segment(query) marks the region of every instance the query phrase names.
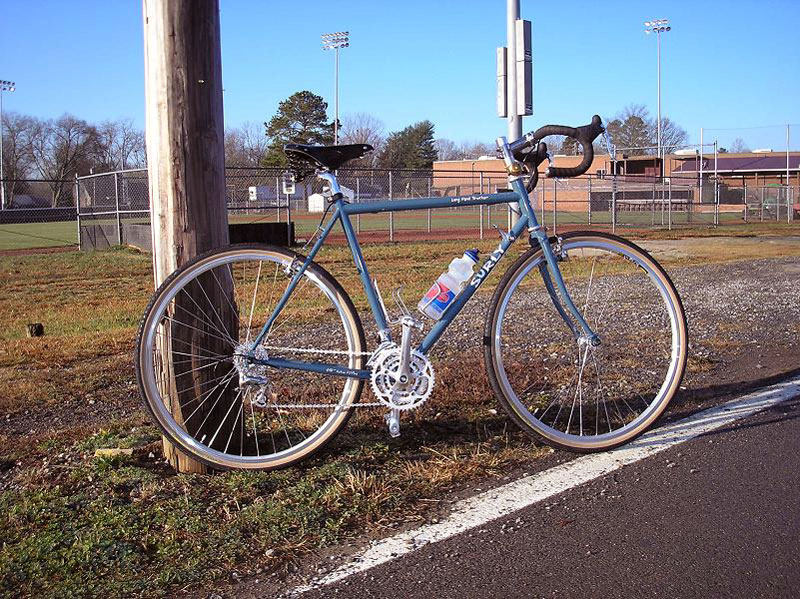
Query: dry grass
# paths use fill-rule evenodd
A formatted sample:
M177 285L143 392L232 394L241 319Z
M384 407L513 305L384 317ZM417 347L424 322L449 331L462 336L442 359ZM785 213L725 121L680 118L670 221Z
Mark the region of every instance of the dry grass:
M380 410L360 411L328 453L296 468L276 473L229 473L210 475L176 475L159 461L160 440L139 404L131 357L137 322L153 288L149 257L125 249L99 253L0 257L0 417L4 422L0 442L0 593L36 597L167 595L182 587L189 593L235 569L241 574L282 570L305 552L401 522L419 520L443 493L483 479L502 476L549 453L516 431L498 411L487 383L479 351L466 352L456 360L436 355L437 390L429 402L403 420L403 437L389 440ZM393 287L404 285L406 302L412 306L451 259L473 244L488 252L498 243L493 239L475 243L455 241L414 244L381 244L365 247L365 257L387 298ZM666 262L690 264L799 251L789 244L764 244L734 253L744 245L728 242L694 255L666 255ZM370 330L367 303L346 247L324 249L320 261L348 289ZM93 458L97 447L132 447L134 456L105 459ZM520 242L480 292L486 298L501 273L526 246ZM689 372L710 372L716 363L712 357L692 357ZM24 329L28 322L44 322L46 337L26 339Z

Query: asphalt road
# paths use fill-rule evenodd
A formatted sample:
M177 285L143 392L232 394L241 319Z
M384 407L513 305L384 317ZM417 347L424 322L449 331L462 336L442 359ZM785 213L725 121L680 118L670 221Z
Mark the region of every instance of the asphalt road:
M406 556L301 596L362 598L583 597L789 597L800 594L800 397L665 451L470 532L423 548Z

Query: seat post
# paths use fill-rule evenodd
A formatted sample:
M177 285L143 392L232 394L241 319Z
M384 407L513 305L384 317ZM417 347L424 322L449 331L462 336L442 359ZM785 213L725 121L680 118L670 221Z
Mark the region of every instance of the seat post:
M338 183L336 176L332 173L328 171L321 171L316 174L318 178L328 182L333 199L339 199L342 195L341 189Z

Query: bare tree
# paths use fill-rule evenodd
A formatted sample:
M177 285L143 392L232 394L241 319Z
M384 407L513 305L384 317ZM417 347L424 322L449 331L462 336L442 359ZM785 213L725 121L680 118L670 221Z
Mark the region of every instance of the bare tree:
M683 146L685 146L688 140L688 135L686 131L668 118L664 117L661 122L661 144L663 153L671 153ZM655 124L650 126L654 128Z
M3 139L3 169L5 193L9 205L13 204L13 198L20 184L18 180L24 179L31 176L34 167L29 142L31 128L35 121L30 117L13 112L7 112L2 115Z
M51 205L55 207L70 197L71 184L69 180L77 174L85 174L93 164L93 154L96 150L97 138L97 130L86 122L71 115L66 114L56 120L35 120L29 131L29 145L35 168L51 189Z
M132 119L121 119L116 121L105 121L96 127L93 168L99 171L113 171L144 167L146 162L144 132L135 127Z
M376 167L378 158L386 145L386 135L384 123L379 119L369 114L363 113L355 113L343 116L339 137L340 143L347 144L368 144L374 147L374 151L365 157L347 162L347 166L367 168Z
M729 152L734 153L744 153L752 151L747 145L742 138L738 137L733 140L730 146Z
M225 133L225 160L226 166L253 167L259 166L268 148L268 139L264 134L263 129L260 125L247 121L237 128L228 128Z
M480 142L472 142L466 141L457 143L445 138L435 139L434 146L437 150L439 160L474 160L484 156L495 156L495 151L494 146Z

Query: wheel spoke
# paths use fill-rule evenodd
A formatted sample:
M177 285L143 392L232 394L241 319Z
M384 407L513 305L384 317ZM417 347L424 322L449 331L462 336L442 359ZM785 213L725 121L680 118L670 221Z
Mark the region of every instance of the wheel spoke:
M488 368L506 371L495 376L501 397L533 433L544 436L550 443L587 450L609 448L640 432L667 405L677 385L664 385L664 381L680 378L685 360L685 342L677 353L670 350L678 339L685 340L681 308L659 290L672 285L653 261L630 244L602 235L578 234L565 238L561 244L568 258L558 263L566 289L580 307L583 318L600 338L599 347L578 340L577 349L572 331L562 323L545 286L535 284L543 258L541 250L534 250L507 276L491 310L494 327ZM545 360L530 362L544 353Z
M251 343L264 309L269 316L288 285L278 271L294 258L283 250L239 249L226 249L184 267L159 293L158 301L151 302L139 340L139 355L149 357L139 362L139 374L145 399L167 435L186 453L222 467L269 468L284 466L302 458L331 439L344 424L363 387L363 382L311 372L266 367L248 362L247 355L233 355L238 345ZM275 346L310 348L312 361L331 362L330 355L342 356L343 363L355 368L364 346L362 333L352 324L359 321L336 282L312 263L300 278L280 316L268 332ZM259 409L256 403L260 394L273 403L278 393L297 408ZM180 406L185 416L170 411ZM317 350L335 353L314 355ZM317 404L331 404L321 409Z

